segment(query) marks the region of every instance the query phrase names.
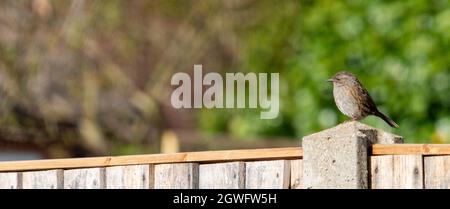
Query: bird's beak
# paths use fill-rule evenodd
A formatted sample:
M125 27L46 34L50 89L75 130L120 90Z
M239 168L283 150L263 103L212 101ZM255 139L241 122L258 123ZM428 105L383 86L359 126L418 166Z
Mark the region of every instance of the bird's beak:
M333 79L327 79L326 82L333 82Z

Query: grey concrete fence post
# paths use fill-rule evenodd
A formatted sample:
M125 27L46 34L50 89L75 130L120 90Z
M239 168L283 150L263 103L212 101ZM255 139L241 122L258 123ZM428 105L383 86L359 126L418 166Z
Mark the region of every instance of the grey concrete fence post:
M375 143L386 144L403 143L403 138L399 136L368 126L356 121L343 123L332 128L307 136L303 137L302 141L303 155L303 163L304 189L369 189L368 173L370 156L368 152L370 145Z

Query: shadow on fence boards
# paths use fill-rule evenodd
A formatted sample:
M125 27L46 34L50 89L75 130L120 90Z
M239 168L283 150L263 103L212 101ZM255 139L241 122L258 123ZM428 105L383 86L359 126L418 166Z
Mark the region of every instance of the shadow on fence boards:
M450 188L450 145L414 144L402 144L403 138L356 122L349 122L302 138L302 147L201 152L105 157L0 162L0 189L36 189L98 189L102 188L113 189L119 188L140 189L193 188L248 189L269 188L273 189L336 188L368 188L377 189L400 188L410 189L433 188Z

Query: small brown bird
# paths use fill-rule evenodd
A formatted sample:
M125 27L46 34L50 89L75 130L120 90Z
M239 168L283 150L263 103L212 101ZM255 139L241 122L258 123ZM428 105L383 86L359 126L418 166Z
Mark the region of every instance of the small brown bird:
M348 72L343 71L336 74L330 79L326 80L333 83L333 94L335 102L339 110L345 115L349 117L353 120L360 120L364 118L369 115L373 115L381 118L392 127L397 128L399 127L394 121L379 111L376 106L373 100L366 89L362 85L356 77L352 74Z

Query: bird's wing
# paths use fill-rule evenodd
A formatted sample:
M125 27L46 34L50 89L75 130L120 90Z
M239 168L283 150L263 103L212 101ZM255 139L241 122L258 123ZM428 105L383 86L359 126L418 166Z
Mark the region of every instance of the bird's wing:
M360 101L363 106L364 110L371 113L378 112L378 110L375 103L372 98L369 94L367 90L363 87L361 83L357 82L361 85L358 85L360 96L361 94L361 98L360 99L364 101Z

